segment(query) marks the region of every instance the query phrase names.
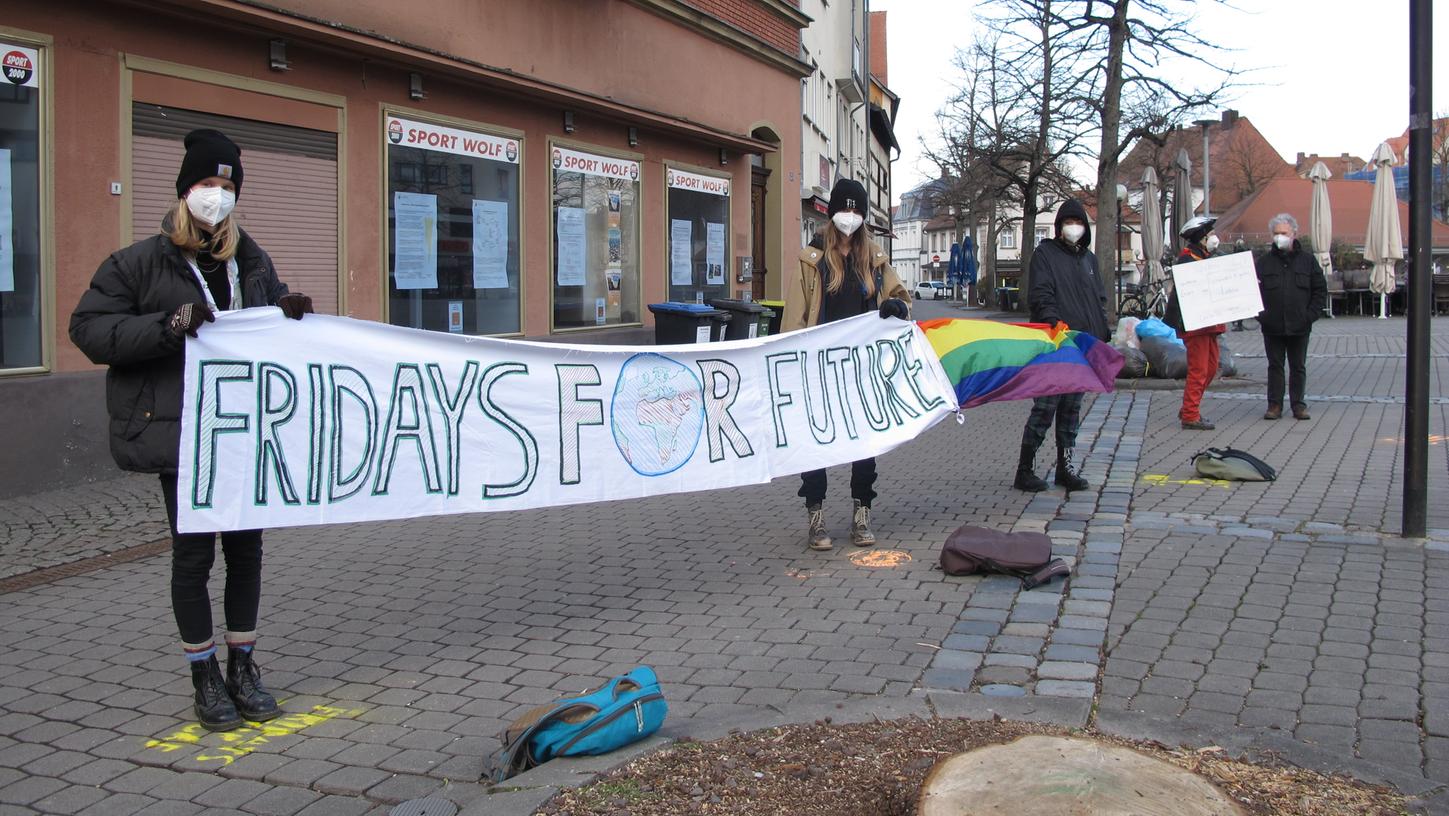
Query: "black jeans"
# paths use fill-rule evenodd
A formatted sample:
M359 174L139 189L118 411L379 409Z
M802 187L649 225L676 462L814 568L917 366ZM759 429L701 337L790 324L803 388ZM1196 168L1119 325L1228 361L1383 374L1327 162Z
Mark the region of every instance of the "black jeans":
M177 506L177 475L162 474L160 478L170 524L173 546L171 592L173 611L182 641L186 643L202 643L213 638L212 608L207 585L215 554L216 533L178 533L176 528ZM250 632L257 628L261 582L262 530L221 532L222 547L227 568L223 603L227 629L233 632Z
M856 461L852 464L851 487L851 497L860 501L863 505L870 506L877 493L872 489L877 477L875 458L869 458ZM825 469L802 473L802 485L798 493L808 506L822 503L827 493L827 475Z
M1036 451L1044 441L1047 433L1055 421L1055 437L1058 450L1074 448L1080 422L1084 393L1073 393L1034 398L1033 407L1023 432L1021 445Z
M1263 338L1268 365L1267 399L1270 406L1283 407L1284 387L1284 371L1285 357L1288 367L1288 390L1291 408L1306 408L1305 396L1306 380L1306 357L1310 335L1274 335L1264 334Z

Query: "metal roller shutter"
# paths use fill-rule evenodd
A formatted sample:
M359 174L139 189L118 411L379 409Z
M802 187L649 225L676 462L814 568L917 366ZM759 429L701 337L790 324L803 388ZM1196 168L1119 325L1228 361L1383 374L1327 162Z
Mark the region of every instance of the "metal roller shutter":
M161 219L175 200L175 178L184 154L183 136L194 128L211 127L226 133L241 147L245 178L236 216L241 226L271 255L281 279L294 291L310 294L317 312L335 314L338 310L338 223L336 135L332 133L139 103L133 104L132 197L133 233L136 240L155 234Z

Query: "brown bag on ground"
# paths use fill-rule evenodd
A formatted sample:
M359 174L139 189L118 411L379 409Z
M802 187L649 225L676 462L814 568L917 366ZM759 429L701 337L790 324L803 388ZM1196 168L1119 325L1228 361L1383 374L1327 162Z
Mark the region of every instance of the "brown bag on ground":
M1022 579L1024 588L1030 589L1049 581L1052 577L1069 575L1070 569L1063 560L1051 558L1051 539L1046 534L1031 532L1009 533L978 526L966 525L959 528L948 537L940 556L940 567L949 575L968 575L980 573L997 573L1010 575Z

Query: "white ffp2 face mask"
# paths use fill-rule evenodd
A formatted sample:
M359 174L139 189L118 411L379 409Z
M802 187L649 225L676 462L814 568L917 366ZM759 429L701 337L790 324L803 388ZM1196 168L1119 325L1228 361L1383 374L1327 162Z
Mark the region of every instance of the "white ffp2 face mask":
M214 227L226 218L234 209L236 201L235 194L221 187L194 187L188 194L186 198L187 207L193 217L209 227Z
M1210 252L1216 251L1220 244L1220 239L1215 235L1209 235L1204 244L1205 248Z
M846 236L850 236L863 225L863 216L849 211L841 211L832 216L832 220L836 228Z
M1275 246L1281 251L1287 251L1292 248L1293 239L1290 235L1282 234L1275 234L1273 240Z
M1075 242L1080 240L1085 233L1085 227L1077 224L1067 224L1062 227L1062 234L1068 241Z

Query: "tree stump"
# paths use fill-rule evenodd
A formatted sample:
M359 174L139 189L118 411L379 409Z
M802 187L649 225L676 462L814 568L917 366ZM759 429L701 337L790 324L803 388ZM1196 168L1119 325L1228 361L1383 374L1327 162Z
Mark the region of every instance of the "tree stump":
M1243 816L1239 806L1203 778L1169 763L1132 750L1087 739L1029 735L1006 745L988 746L947 757L936 764L925 779L917 804L917 816L961 816L997 813L1030 816Z

